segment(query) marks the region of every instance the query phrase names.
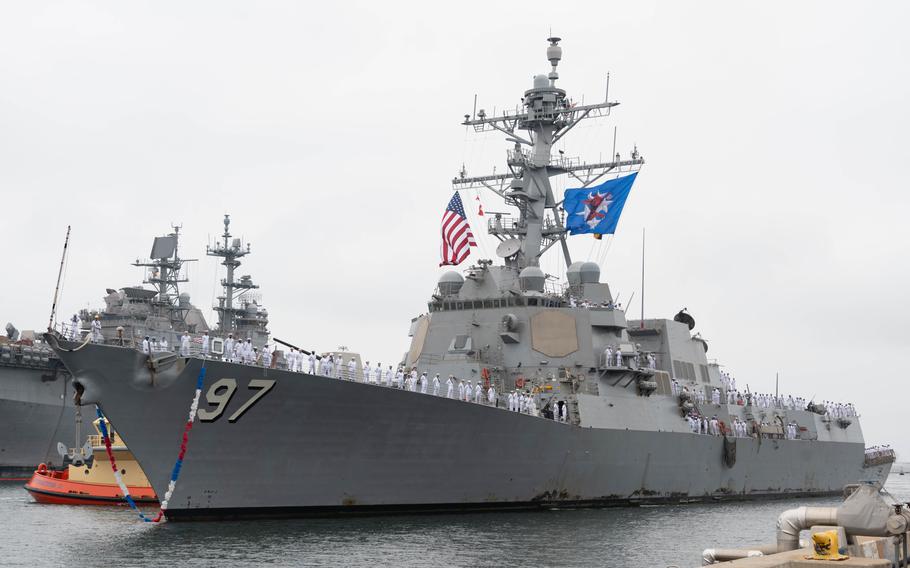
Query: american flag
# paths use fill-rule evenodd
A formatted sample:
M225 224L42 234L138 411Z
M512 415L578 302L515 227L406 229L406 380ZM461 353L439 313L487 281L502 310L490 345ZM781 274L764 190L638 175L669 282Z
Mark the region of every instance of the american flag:
M442 218L441 232L442 237L440 266L447 265L458 265L470 255L470 247L477 246L471 231L459 193L455 192L446 209Z

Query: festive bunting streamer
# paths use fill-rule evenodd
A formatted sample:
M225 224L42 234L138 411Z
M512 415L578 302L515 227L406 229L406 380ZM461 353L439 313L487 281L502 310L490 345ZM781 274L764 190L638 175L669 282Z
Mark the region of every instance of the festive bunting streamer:
M147 517L138 507L130 494L117 466L112 450L111 443L106 424L106 420L100 408L96 406L96 410L105 447L116 481L122 492L125 499L132 509L136 511L144 522L157 523L162 519L167 509L169 501L173 495L186 453L189 433L193 426L197 412L205 375L205 363L203 362L197 381L194 397L189 410L188 419L183 432L179 454L172 471L165 496L161 503L158 513L154 518Z

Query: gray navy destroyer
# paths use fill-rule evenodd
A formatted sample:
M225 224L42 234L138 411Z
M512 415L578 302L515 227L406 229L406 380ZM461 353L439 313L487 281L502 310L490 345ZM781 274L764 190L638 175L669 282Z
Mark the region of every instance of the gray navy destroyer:
M466 115L464 124L479 130L499 130L511 141L507 173L453 179L454 188L490 188L518 212L516 218L501 215L490 221L488 231L499 240L500 263L480 260L463 273L445 272L428 303L428 311L410 322L410 347L400 363L403 369L478 383L499 393L479 403L402 388L387 388L363 377L286 370L279 356L268 366L236 363L213 354L209 359L143 351L114 344L87 344L47 338L77 381L83 403L99 404L130 447L159 495L165 494L198 376L205 366L205 383L198 418L166 516L173 520L306 515L598 506L832 494L855 482L882 483L894 459L867 459L858 416L834 416L819 404L759 406L750 395L730 402L719 366L706 358L706 343L693 331L694 319L683 311L671 319L628 320L593 262L570 262L565 214L550 185L550 177L570 174L586 187L601 178L637 172L645 160L634 150L630 158L589 164L553 156L551 147L584 119L605 115L618 103L574 104L558 86L559 38L549 38L550 72L536 76L514 112ZM566 258L566 285L556 289L539 267L542 254L557 244ZM712 424L747 424L732 434L727 426L708 434L692 431L692 415L712 416ZM522 391L522 412L512 411L505 398L514 390ZM716 388L724 397L712 402Z

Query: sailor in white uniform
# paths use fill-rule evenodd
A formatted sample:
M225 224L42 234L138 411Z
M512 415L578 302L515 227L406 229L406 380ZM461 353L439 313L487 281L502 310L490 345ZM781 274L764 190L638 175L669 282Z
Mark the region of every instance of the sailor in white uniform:
M377 384L381 375L382 371L381 367L381 363L377 363L376 367L372 370L370 375L368 378L368 382L371 384Z
M563 422L567 422L568 420L568 404L564 403L562 406L561 413L561 421Z
M399 366L395 374L394 383L394 387L401 390L404 374L403 369Z
M439 375L438 373L434 376L433 381L433 394L434 396L438 396L440 387L440 382Z
M393 365L389 365L385 372L383 376L382 384L386 387L390 387L393 379L394 373L392 366Z
M367 362L363 366L363 373L362 382L366 383L371 380L372 372L372 367L369 361L365 361Z
M409 384L409 390L416 390L417 380L418 375L416 367L413 367L410 373L410 378L411 382Z
M423 372L420 377L419 384L420 382L420 391L423 395L427 393L428 380L426 372Z
M227 362L233 362L233 353L235 342L233 338L232 334L229 334L227 339L224 342L224 357Z
M618 347L614 353L614 366L619 367L623 366L622 365L622 353L621 348Z
M483 389L479 380L475 385L474 390L474 403L481 403L483 399L482 392L483 394Z
M162 337L159 343L160 349L160 350L164 352L168 351L169 345L167 340L166 337Z
M307 358L307 372L312 375L316 375L316 352L311 350L309 355ZM301 352L301 356L303 355Z
M184 333L181 337L180 352L181 357L190 357L190 343L191 339L188 333L184 331Z
M604 352L604 356L605 366L612 366L614 361L613 354L613 344L607 346Z
M151 352L151 346L149 336L145 336L145 337L142 342L142 352L145 354L150 354Z
M92 321L91 326L91 335L93 343L102 343L103 341L102 329L100 320L100 316L96 315Z
M71 341L76 341L78 337L79 333L80 326L78 317L75 313L71 319L69 328L69 332L68 336Z
M458 399L460 400L464 400L464 396L465 388L464 381L459 381L458 386Z
M247 338L245 344L245 363L248 365L252 365L256 354L252 344L250 338Z
M272 353L270 348L268 344L265 344L262 349L262 362L264 367L269 368L271 367L272 357Z
M488 390L487 395L487 399L490 404L495 406L497 401L496 397L496 393L495 389L492 384L491 385Z
M207 331L205 331L202 340L202 352L203 358L208 358L209 353L210 349L210 339Z
M352 356L349 360L347 368L347 380L352 381L356 379L356 367L357 367L355 358Z
M451 375L450 374L446 382L447 390L447 392L446 397L451 399L453 397L454 387L453 376Z

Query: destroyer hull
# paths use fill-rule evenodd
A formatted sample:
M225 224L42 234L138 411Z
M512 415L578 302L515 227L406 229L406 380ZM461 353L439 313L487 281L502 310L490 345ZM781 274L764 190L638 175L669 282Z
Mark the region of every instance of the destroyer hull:
M200 410L215 412L214 398L228 390L208 390L220 379L233 379L238 386L218 418L197 421L190 434L188 450L167 514L171 520L387 512L409 512L636 504L645 502L759 498L840 493L845 485L865 479L871 473L863 468L863 443L737 438L735 462L731 468L724 464L723 438L686 433L575 426L487 406L401 390L297 373L208 361ZM95 347L75 353L59 353L84 390L83 400L100 404L147 474L157 495L165 495L202 360L179 360L169 370L152 375L146 371L143 354L115 347ZM275 381L271 389L240 414L243 405L261 391L254 381Z
M57 441L72 445L75 439L75 411L72 401L72 389L65 374L59 373L52 378L46 369L12 366L0 366L0 479L29 479L38 464L49 460L59 464L61 459L56 450Z

